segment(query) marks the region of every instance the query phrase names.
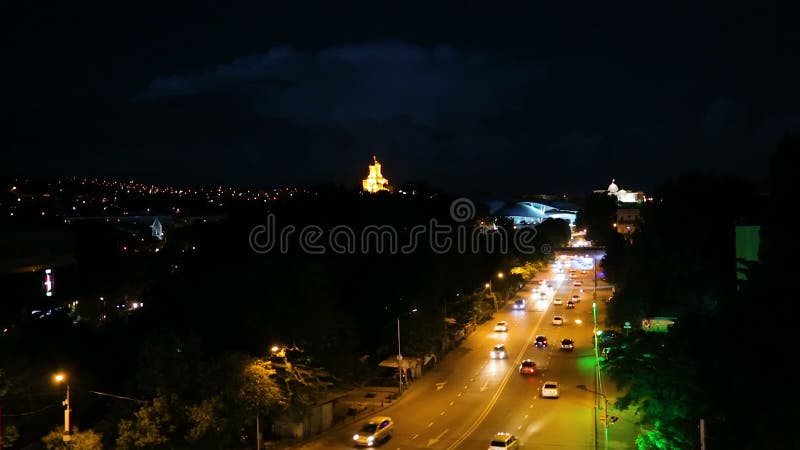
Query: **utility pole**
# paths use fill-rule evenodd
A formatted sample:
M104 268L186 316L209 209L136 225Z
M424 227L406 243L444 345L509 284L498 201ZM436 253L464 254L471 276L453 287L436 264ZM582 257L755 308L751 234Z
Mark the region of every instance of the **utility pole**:
M256 438L257 450L261 450L261 437L260 422L260 418L258 413L257 412L256 419Z
M705 450L706 449L705 440L705 433L706 435L705 428L705 420L702 418L700 418L700 445L701 450Z
M64 417L64 429L63 442L71 442L71 415L70 392L70 387L67 383L66 400L61 403L65 406Z
M59 373L54 375L53 379L57 384L62 382L66 382L66 399L61 403L65 406L64 415L64 427L63 442L71 442L71 415L70 390L69 380L67 378L67 374Z
M400 319L398 315L397 320L397 331L398 353L397 357L398 369L399 393L402 393L403 389L402 366L402 360L403 358L401 352L400 327Z

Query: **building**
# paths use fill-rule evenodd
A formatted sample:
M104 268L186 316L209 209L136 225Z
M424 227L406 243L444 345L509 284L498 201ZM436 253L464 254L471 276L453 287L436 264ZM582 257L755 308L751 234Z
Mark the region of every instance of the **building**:
M617 209L615 227L617 232L621 234L631 234L636 231L640 223L641 218L640 213L640 209L638 208L621 207Z
M535 201L516 201L502 204L502 206L490 208L490 214L494 217L498 218L502 217L511 220L514 226L524 227L537 225L548 219L562 219L568 222L570 226L574 226L577 215L577 209L561 209L569 206L560 204L557 206L549 202Z
M373 156L373 164L369 165L369 173L366 179L362 180L362 187L364 191L371 193L376 193L382 191L391 191L388 179L384 178L382 174L381 165L377 160L376 156Z
M625 204L639 204L648 200L644 192L640 191L630 191L619 188L614 179L612 181L606 190L595 190L594 193L606 193L611 196L612 195L617 198L618 203Z

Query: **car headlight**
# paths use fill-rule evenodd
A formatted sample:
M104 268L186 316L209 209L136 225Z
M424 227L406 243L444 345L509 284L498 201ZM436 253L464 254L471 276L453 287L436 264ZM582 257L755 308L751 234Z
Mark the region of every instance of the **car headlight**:
M374 436L370 436L367 438L368 442L370 442L374 441Z
M353 437L353 440L358 440L360 438L359 434L355 434Z

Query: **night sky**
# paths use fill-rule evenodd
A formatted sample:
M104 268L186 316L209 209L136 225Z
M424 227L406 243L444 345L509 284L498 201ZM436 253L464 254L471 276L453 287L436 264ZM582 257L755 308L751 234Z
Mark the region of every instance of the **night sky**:
M623 188L651 188L683 172L697 170L762 179L779 137L786 131L800 131L799 2L592 2L422 2L374 0L370 2L124 2L91 0L63 2L15 2L0 9L2 25L2 175L49 176L102 176L176 185L213 184L263 187L361 183L372 155L378 155L392 184L423 180L452 191L511 193L583 192L606 187L613 176Z

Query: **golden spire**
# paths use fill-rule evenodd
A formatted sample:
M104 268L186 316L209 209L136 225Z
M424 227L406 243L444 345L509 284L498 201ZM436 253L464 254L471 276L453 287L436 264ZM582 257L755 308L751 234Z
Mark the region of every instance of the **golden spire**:
M378 161L376 156L373 154L373 160L374 164L369 165L369 174L367 178L361 181L363 190L372 193L376 193L383 190L389 190L388 179L384 178L381 172L381 165Z

